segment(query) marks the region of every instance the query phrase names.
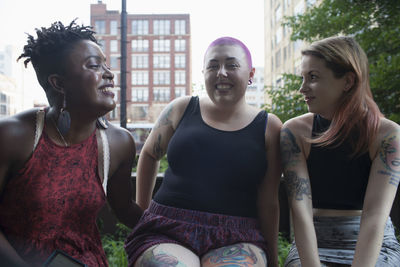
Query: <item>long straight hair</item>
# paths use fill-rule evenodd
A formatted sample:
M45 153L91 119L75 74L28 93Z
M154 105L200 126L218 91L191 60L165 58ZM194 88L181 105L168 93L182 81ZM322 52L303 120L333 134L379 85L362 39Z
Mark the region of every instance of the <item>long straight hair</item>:
M333 71L335 78L342 78L346 73L351 72L355 73L355 81L353 87L344 94L333 116L330 127L323 133L309 142L322 146L338 146L345 141L350 143L352 150L350 157L354 157L366 153L376 136L378 130L380 119L383 116L374 100L370 89L368 60L366 54L357 42L351 37L339 36L341 37L331 37L312 43L308 49L302 51L302 55L310 55L315 56L324 60L328 69Z

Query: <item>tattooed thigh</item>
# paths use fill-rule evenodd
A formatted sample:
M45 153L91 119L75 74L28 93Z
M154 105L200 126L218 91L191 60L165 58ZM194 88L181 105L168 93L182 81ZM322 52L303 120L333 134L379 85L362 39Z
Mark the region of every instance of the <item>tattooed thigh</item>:
M171 243L164 243L162 244L158 244L149 248L143 252L134 265L136 267L196 267L200 267L200 261L197 255L188 249L180 245Z
M246 243L240 243L232 245L223 247L216 249L210 251L202 257L201 262L203 267L231 266L244 267L263 267L267 266L266 254L263 250L256 246L252 244Z

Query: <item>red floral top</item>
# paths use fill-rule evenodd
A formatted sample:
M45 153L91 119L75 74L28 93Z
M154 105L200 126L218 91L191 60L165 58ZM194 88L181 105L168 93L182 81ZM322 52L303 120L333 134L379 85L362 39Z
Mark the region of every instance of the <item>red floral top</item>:
M98 160L97 142L95 132L86 140L79 144L75 144L68 147L61 147L52 142L44 131L32 156L18 175L10 179L3 192L0 202L0 226L7 239L23 259L34 266L41 266L55 249L61 250L88 265L93 267L108 266L96 223L97 214L104 204L106 199L97 170L98 166Z

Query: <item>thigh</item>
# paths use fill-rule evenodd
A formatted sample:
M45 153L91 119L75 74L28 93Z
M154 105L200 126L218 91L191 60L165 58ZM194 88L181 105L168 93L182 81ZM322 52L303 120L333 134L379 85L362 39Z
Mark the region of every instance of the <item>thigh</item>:
M172 243L161 243L153 246L144 251L138 259L134 265L134 267L192 267L200 267L200 262L199 257L190 250L180 245Z
M227 246L212 250L206 253L201 259L201 263L203 267L231 266L246 267L263 267L267 266L266 256L264 251L258 247L252 244L248 243L238 243L233 245Z

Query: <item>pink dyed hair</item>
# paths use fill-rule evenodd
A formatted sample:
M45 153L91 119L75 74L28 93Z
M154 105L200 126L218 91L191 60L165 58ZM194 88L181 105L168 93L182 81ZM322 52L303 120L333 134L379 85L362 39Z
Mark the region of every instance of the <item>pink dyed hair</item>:
M366 54L353 37L340 36L338 37L331 37L312 43L307 49L302 51L302 55L310 55L315 56L324 60L328 69L333 71L336 78L342 77L348 72L353 72L355 75L355 82L353 86L342 98L336 111L333 116L331 125L326 132L310 142L324 146L332 145L336 146L347 140L353 147L352 157L356 156L368 151L369 147L376 137L380 120L383 116L375 102L374 102L369 82L369 73L368 60Z
M208 47L205 53L205 55L206 55L210 48L211 48L218 45L237 45L241 47L245 53L249 66L250 69L252 69L252 61L251 54L249 50L245 44L241 41L232 37L220 37L212 42Z

